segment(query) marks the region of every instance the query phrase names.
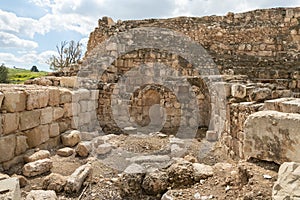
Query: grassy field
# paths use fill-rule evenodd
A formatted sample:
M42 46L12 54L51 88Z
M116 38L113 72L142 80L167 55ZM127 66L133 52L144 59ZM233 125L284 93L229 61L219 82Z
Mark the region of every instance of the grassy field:
M32 79L43 76L47 75L48 72L31 72L30 70L22 69L8 68L8 77L9 83L17 84L22 83L23 83L27 80Z

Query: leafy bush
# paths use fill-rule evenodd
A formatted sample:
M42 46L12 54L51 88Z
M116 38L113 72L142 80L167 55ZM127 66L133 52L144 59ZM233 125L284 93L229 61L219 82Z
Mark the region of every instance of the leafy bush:
M8 71L7 67L3 64L1 64L0 69L0 83L7 83L8 81Z

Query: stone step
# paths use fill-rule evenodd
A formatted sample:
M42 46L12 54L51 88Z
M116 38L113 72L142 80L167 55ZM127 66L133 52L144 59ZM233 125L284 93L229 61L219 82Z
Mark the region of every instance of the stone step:
M290 113L300 113L300 98L278 98L280 99L276 99L265 101L264 106L265 110L273 110L281 112Z

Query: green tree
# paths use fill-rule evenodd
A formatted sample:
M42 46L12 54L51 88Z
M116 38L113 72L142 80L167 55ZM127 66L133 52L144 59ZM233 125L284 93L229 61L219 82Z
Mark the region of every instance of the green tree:
M81 58L82 53L82 49L81 48L82 44L78 42L73 41L69 41L71 42L62 41L60 45L56 45L56 49L58 54L57 56L53 55L45 62L50 65L50 69L56 71L60 71L71 66L72 64L76 64Z
M0 83L8 83L8 71L7 67L3 64L1 64L0 69Z

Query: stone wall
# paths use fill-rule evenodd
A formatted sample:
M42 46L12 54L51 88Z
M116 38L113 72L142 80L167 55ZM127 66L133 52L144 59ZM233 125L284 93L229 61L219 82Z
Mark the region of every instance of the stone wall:
M22 162L24 153L30 149L37 148L48 149L56 147L60 144L60 135L70 129L79 129L86 130L95 128L98 122L96 118L96 112L98 96L99 91L95 90L86 90L84 89L76 90L59 87L48 87L32 85L2 85L0 87L0 106L1 110L0 131L0 168L7 169L16 163Z
M208 16L199 18L195 17L183 17L167 19L134 20L113 22L110 18L105 17L99 20L99 26L91 33L89 38L87 55L89 55L96 46L111 36L134 28L147 27L152 27L167 28L183 34L202 45L209 53L212 56L222 73L233 70L235 74L241 74L248 75L251 79L259 81L273 81L275 79L288 82L293 89L298 88L294 91L299 91L299 82L292 81L299 72L299 64L300 32L299 28L300 8L277 8L275 9L257 10L244 13L229 13L225 16Z

